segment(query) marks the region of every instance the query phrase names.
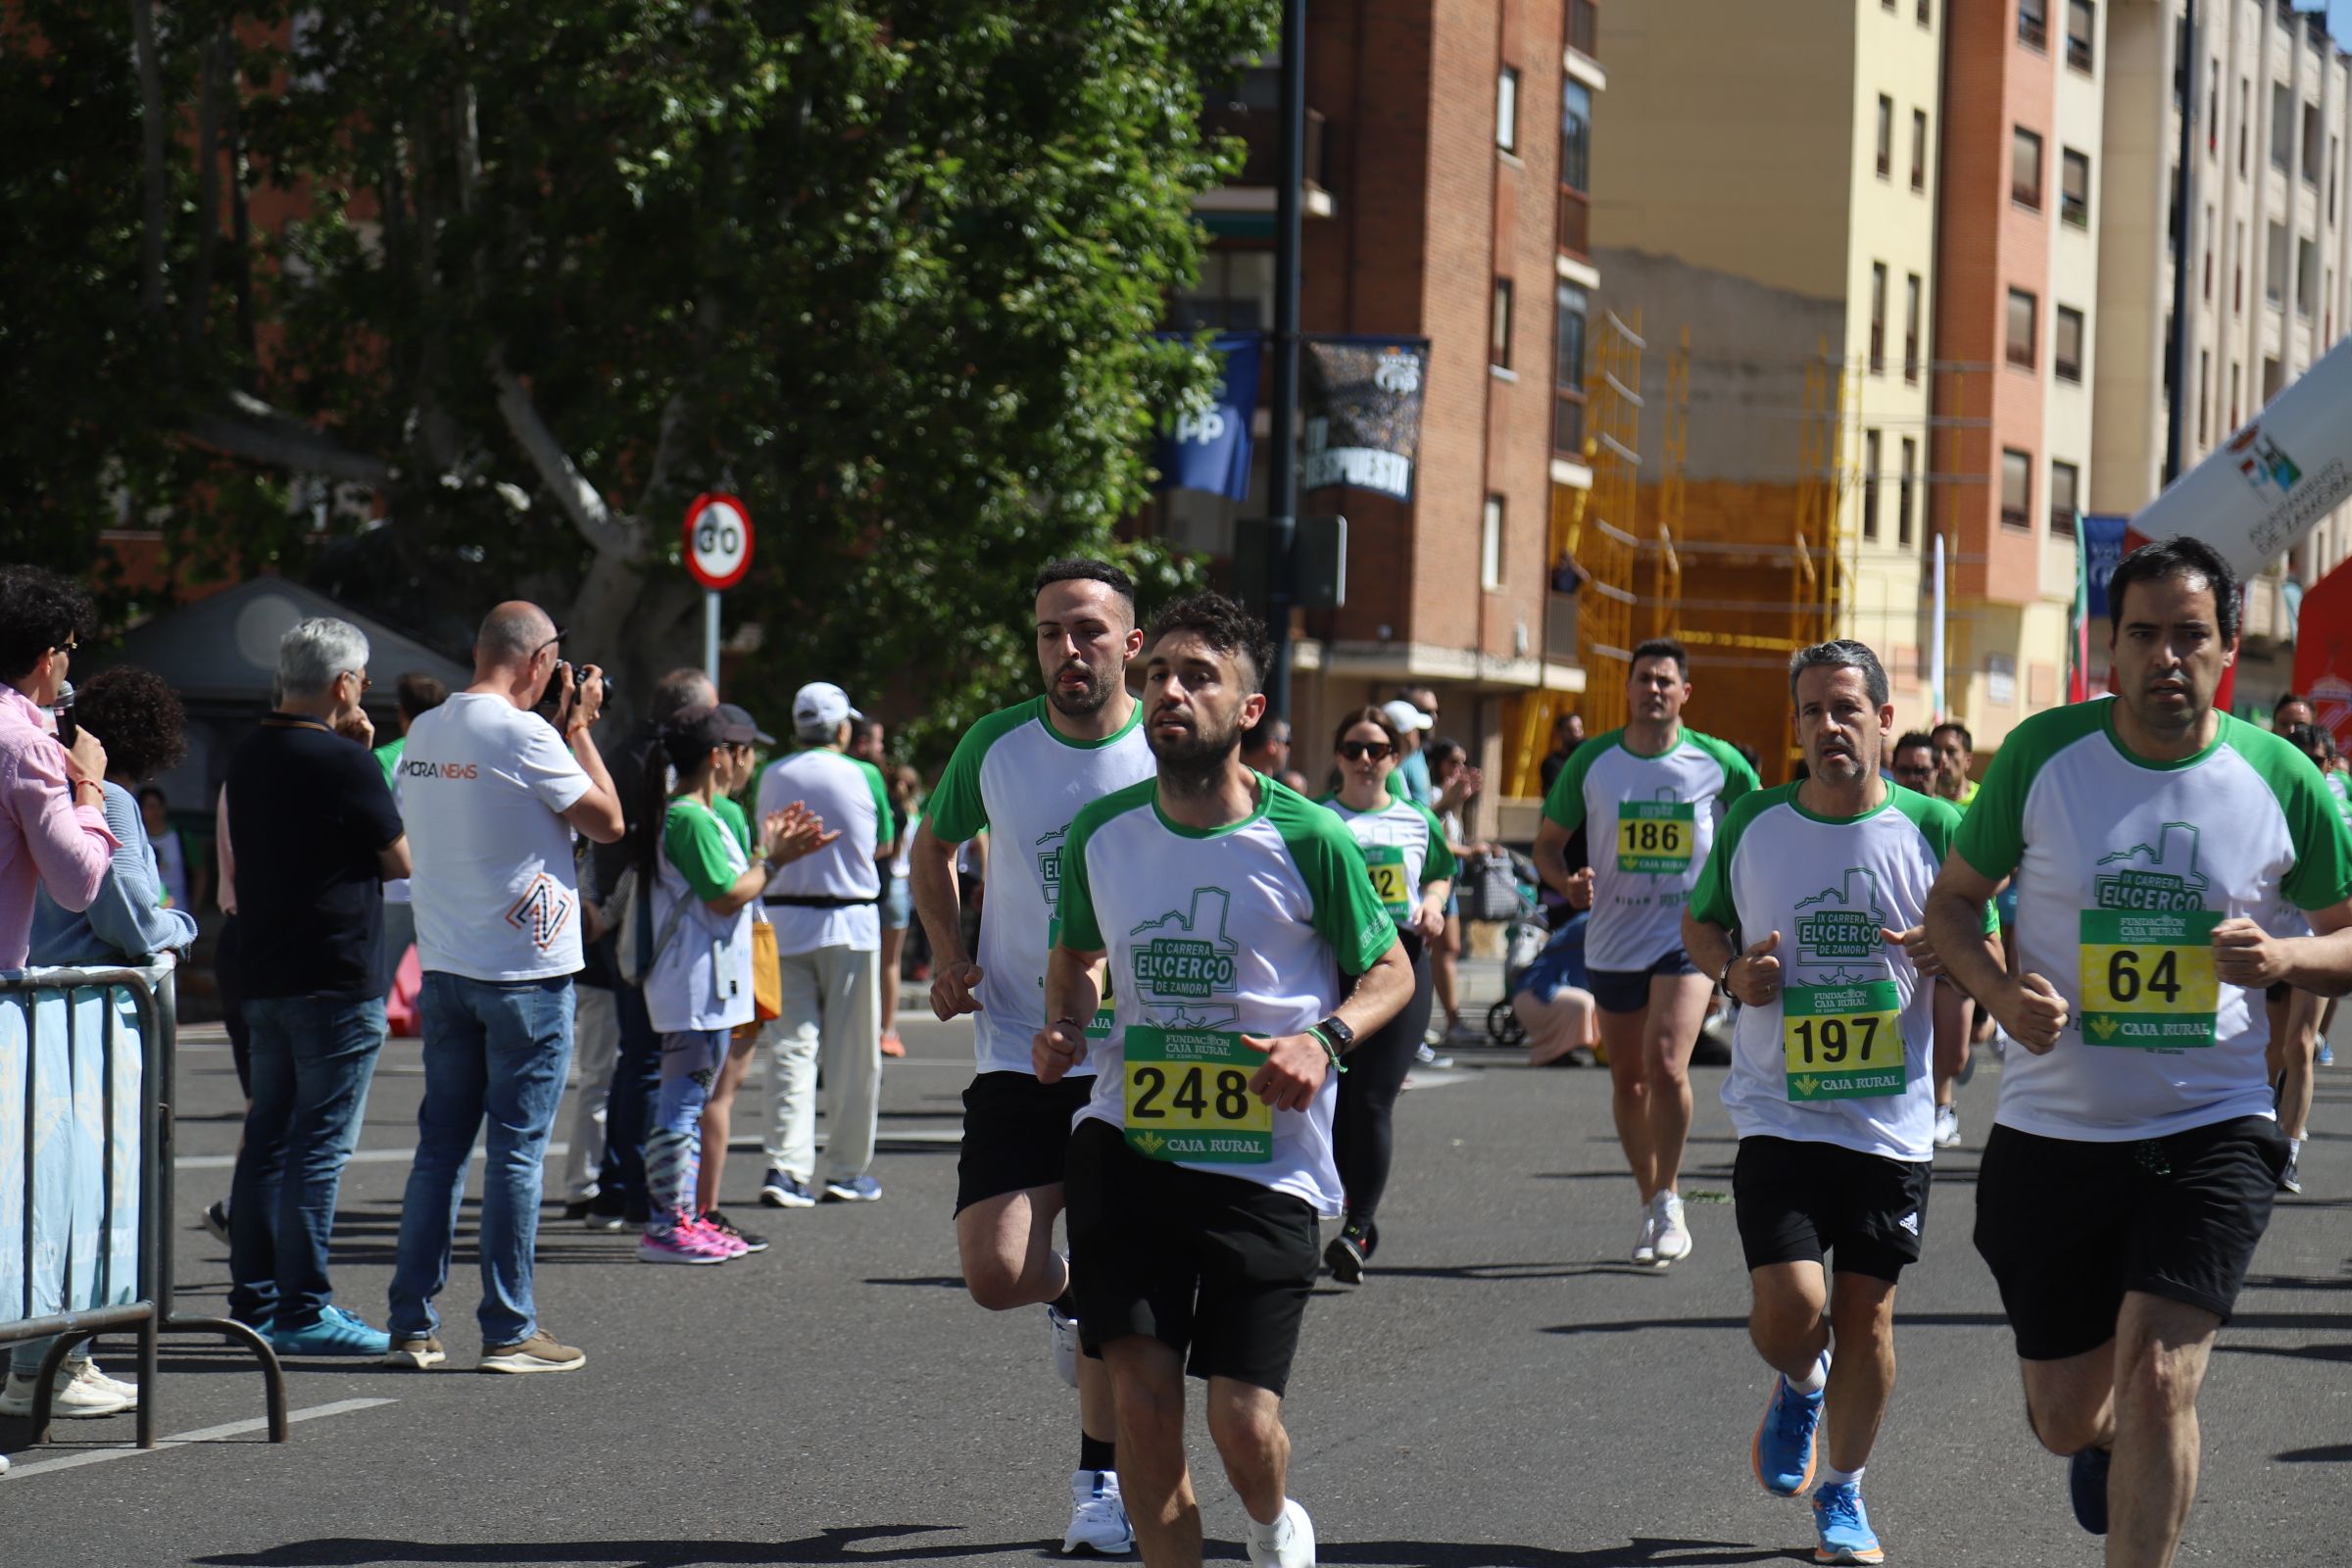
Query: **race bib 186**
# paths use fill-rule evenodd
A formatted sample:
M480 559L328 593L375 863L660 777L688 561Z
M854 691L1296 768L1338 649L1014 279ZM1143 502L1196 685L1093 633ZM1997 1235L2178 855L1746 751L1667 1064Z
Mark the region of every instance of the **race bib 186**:
M1899 1027L1900 1000L1895 981L1885 980L1853 985L1785 987L1783 1035L1788 1098L1792 1102L1892 1096L1905 1088L1904 1049Z
M1617 844L1617 868L1625 873L1681 876L1690 870L1695 843L1695 808L1693 803L1679 801L1627 801L1619 802Z
M1272 1107L1249 1091L1249 1082L1266 1058L1243 1045L1239 1032L1157 1028L1131 1024L1125 1032L1125 1136L1131 1148L1153 1159L1201 1163L1264 1164L1272 1159Z
M1394 846L1367 847L1362 852L1377 897L1392 915L1400 920L1410 911L1412 900L1403 849Z
M2166 1049L2210 1047L2214 1044L2219 992L2211 938L2223 915L2212 910L2155 911L2092 909L2081 911L2079 975L2082 1039L2089 1045Z

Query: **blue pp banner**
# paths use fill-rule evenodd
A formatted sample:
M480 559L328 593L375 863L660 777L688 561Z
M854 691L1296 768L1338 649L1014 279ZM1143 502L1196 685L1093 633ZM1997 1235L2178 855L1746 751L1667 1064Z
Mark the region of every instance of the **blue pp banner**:
M2093 628L2108 620L2108 585L2127 551L2126 539L2132 519L2122 514L2084 514L2081 520L2081 546L2083 560L2085 620Z
M1158 472L1153 489L1183 488L1216 493L1237 502L1249 499L1252 454L1251 429L1259 379L1261 338L1250 333L1219 335L1210 346L1223 359L1224 374L1210 406L1199 411L1180 411L1164 416L1152 462Z

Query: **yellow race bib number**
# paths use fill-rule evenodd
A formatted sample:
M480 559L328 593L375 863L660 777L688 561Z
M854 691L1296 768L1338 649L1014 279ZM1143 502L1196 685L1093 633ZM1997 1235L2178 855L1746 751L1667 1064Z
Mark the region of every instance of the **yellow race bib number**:
M1695 808L1692 803L1676 801L1626 801L1619 804L1617 842L1617 866L1621 873L1679 876L1690 871L1695 845Z
M2082 1039L2088 1045L2163 1049L2211 1047L2214 1043L2220 991L2211 941L2222 915L2210 910L2154 911L2097 909L2081 911L2079 972Z
M1903 1092L1906 1077L1898 987L1891 979L1861 984L1835 986L1787 986L1783 993L1783 1036L1788 1099L1798 1102L1889 1096Z
M1401 923L1410 913L1413 896L1402 848L1387 846L1376 846L1364 849L1363 854L1376 895L1393 918Z
M1125 1031L1124 1065L1125 1133L1129 1146L1150 1158L1192 1163L1264 1164L1272 1159L1272 1107L1249 1091L1250 1080L1266 1058L1243 1045L1238 1032L1171 1029L1135 1025Z

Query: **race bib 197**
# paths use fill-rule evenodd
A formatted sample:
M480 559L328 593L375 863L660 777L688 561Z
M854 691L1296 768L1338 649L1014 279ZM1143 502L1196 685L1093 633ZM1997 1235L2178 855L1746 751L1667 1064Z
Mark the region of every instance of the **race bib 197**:
M1695 844L1695 805L1688 801L1620 801L1617 837L1617 867L1623 873L1679 876L1690 872Z
M1124 1064L1125 1136L1131 1148L1153 1159L1201 1163L1265 1164L1272 1160L1272 1107L1249 1091L1249 1082L1266 1058L1243 1045L1239 1032L1160 1028L1131 1024L1125 1032Z
M2088 909L2080 912L2079 975L2082 1037L2087 1045L2164 1049L2210 1047L2214 1044L2219 996L2212 937L2223 915L2211 910L2158 911Z
M1904 1049L1899 1027L1900 1001L1897 986L1891 979L1853 985L1785 987L1783 994L1783 1033L1788 1098L1792 1102L1892 1096L1905 1088Z
M1367 847L1362 852L1377 897L1393 917L1401 920L1410 912L1412 898L1403 849L1394 846Z

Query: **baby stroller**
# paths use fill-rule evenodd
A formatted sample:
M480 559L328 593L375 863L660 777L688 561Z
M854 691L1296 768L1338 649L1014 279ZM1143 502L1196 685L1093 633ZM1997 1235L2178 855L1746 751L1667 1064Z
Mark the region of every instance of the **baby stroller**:
M1513 1048L1524 1043L1525 1031L1509 1007L1509 999L1517 992L1528 968L1544 950L1549 934L1548 918L1537 899L1538 875L1534 862L1526 856L1506 850L1497 855L1479 858L1464 869L1464 917L1504 923L1504 998L1490 1008L1486 1024L1488 1036L1497 1045Z

